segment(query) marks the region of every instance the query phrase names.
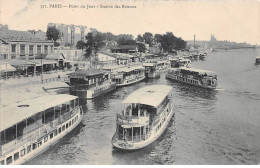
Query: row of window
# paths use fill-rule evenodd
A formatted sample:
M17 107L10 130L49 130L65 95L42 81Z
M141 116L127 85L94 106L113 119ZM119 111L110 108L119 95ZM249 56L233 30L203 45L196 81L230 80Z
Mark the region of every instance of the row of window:
M25 54L25 45L20 45L20 54ZM29 45L29 54L33 54L34 45ZM12 53L16 53L16 45L11 45L11 51ZM37 45L37 54L41 53L42 46L41 45ZM48 54L48 45L44 45L43 48L44 46L44 54ZM53 50L53 46L49 46L51 47L51 53Z
M38 142L31 145L27 146L27 153L26 153L26 149L22 149L20 152L20 157L23 157L24 155L30 153L31 151L36 149L36 148L41 146L43 142L41 141L43 140L45 144L48 140L49 139L51 139L56 136L62 132L66 129L73 125L79 118L78 114L76 117L75 117L71 120L65 124L61 127L57 129L48 136L48 135L46 136L42 139L38 140ZM13 155L14 156L9 156L6 160L6 164L8 165L15 161L19 159L19 152L18 152ZM4 165L5 164L5 160L1 160L0 165Z
M189 79L181 77L178 77L177 75L177 79L182 81L194 84L198 84L198 81L196 80Z

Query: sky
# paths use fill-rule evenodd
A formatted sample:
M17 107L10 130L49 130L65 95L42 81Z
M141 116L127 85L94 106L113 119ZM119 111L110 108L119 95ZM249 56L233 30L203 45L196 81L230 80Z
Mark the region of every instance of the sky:
M102 32L111 32L114 34L131 34L136 36L145 32L150 32L154 34L158 33L162 34L166 32L172 32L175 36L183 38L185 40L193 40L194 33L197 40L210 40L211 33L219 40L225 40L239 42L246 42L252 44L260 44L260 0L167 0L0 0L0 23L8 25L9 29L16 30L24 30L33 29L46 31L48 22L79 25L83 25L91 28L95 28ZM123 5L136 6L136 8L123 8L119 9L113 8L96 8L92 9L80 8L70 8L66 7L58 8L49 8L50 4L60 4L64 6L74 5L85 6L90 5L94 6L107 5L112 6L116 5L120 6ZM48 8L41 8L41 5L46 5Z

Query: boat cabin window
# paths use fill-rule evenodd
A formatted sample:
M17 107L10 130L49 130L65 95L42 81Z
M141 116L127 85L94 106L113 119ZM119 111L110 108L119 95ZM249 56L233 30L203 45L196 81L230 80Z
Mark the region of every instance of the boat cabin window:
M19 158L19 152L18 152L14 154L14 161L18 160Z
M4 160L1 160L0 165L4 165Z
M8 165L12 163L12 156L8 157L6 160L6 164Z
M50 139L52 139L54 134L52 132L50 135Z
M5 130L5 143L7 143L15 139L16 137L16 125L13 126Z
M70 100L70 106L73 110L75 106L73 105L75 105L74 101L76 100Z
M68 122L66 125L66 130L68 127Z
M25 154L25 149L22 149L20 153L20 155L22 158Z
M31 151L31 145L27 146L27 153L30 153Z
M71 126L71 120L69 123L69 126Z
M58 135L57 134L57 130L54 131L54 136Z
M62 104L61 109L61 115L62 115L66 113L66 105L64 104Z
M45 111L45 123L48 123L54 120L54 107L52 107L46 110Z
M58 131L58 133L61 133L61 126Z
M66 130L65 129L65 125L62 126L62 131Z
M17 138L21 137L21 135L22 137L24 133L25 135L24 130L26 127L26 120L25 120L21 121L21 122L17 124Z
M35 150L37 147L37 143L33 143L32 150Z
M38 141L38 146L39 148L42 144L42 140Z
M77 97L75 100L75 106L76 108L79 104L79 99Z
M45 136L44 138L44 142L45 144L48 140L48 136Z
M61 114L61 105L57 106L54 107L55 113L54 115L55 119L59 118Z

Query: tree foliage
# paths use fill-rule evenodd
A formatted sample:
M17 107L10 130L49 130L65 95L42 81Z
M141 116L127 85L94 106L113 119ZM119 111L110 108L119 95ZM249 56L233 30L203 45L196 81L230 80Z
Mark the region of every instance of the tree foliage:
M104 37L101 32L100 34L99 31L94 37L92 33L88 33L86 37L87 42L85 43L86 51L85 56L87 57L91 57L91 55L92 55L96 56L97 52L105 45L104 41Z
M138 35L136 40L139 42L144 42L144 39L140 34Z
M82 49L83 50L85 46L86 45L84 41L81 40L77 42L76 47L78 49Z
M48 40L53 40L55 43L60 37L60 31L54 26L50 27L48 27L46 34Z
M138 44L137 48L138 46L138 52L143 53L145 53L146 47L143 43L138 43L137 46Z
M149 32L145 32L143 35L143 40L144 38L145 43L149 44L149 46L152 46L153 40L153 34Z

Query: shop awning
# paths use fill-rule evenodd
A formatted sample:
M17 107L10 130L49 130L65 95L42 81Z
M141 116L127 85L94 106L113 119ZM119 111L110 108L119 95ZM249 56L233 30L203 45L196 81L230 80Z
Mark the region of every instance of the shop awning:
M6 72L11 72L16 71L16 68L15 68L8 63L0 63L0 71L1 73Z
M11 60L6 60L4 61L15 67L24 67L33 66L37 63L34 63L30 61L26 60L10 59Z
M52 60L45 60L43 59L41 64L41 62L41 60L39 59L35 60L31 60L29 61L35 64L35 66L41 66L42 63L44 65L53 64L51 65L55 64L58 64L58 61Z

